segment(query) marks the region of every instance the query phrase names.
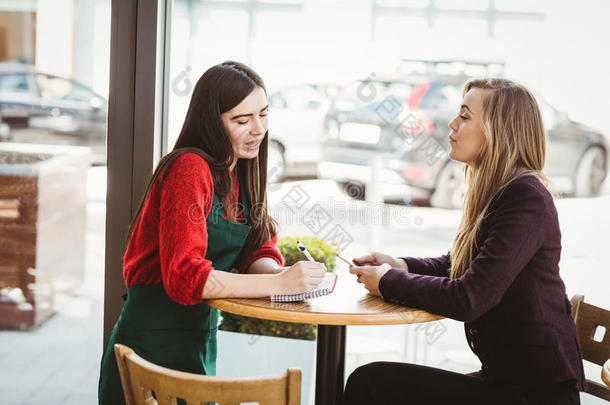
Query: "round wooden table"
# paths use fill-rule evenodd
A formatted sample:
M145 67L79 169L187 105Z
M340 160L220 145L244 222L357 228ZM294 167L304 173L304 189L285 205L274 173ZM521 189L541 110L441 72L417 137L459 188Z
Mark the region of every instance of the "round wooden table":
M211 306L230 313L254 318L297 323L318 324L317 347L315 405L331 405L337 403L343 391L346 329L346 325L376 325L405 324L427 322L442 319L442 317L421 310L401 306L385 302L379 297L370 296L362 284L357 284L355 276L348 274L340 274L333 294L302 302L286 303L272 302L268 299L214 299L205 301Z
M610 387L610 359L608 359L604 364L602 368L602 379L605 384L609 387Z

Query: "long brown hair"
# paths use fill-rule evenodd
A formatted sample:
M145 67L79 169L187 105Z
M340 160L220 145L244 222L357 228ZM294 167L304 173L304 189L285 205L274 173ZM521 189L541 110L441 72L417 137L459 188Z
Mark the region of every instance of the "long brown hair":
M515 179L527 175L534 175L548 188L548 181L542 172L545 163L546 143L546 135L539 107L533 95L524 87L509 80L503 79L472 79L464 85L463 95L473 88L488 90L483 94L483 115L482 124L485 141L475 161L476 171L465 164L465 175L468 187L466 192L461 222L451 250L451 279L460 278L470 266L474 258L478 253L477 235L482 223L489 213L488 209L494 197Z
M128 244L145 202L148 198L152 188L158 178L163 181L174 161L181 155L188 152L195 153L203 157L208 164L214 181L214 192L220 197L225 211L230 219L233 210L229 209L228 194L234 190L229 167L233 164L235 157L230 139L224 128L221 118L221 114L232 109L248 96L257 86L266 91L264 83L260 76L247 66L237 62L227 61L210 68L202 75L195 86L185 120L173 150L159 161L128 230L126 244ZM239 159L235 168L250 205L250 220L251 230L236 263L240 264L263 243L275 235L277 231L275 220L268 215L266 189L267 181L268 130L260 144L258 156L252 159Z

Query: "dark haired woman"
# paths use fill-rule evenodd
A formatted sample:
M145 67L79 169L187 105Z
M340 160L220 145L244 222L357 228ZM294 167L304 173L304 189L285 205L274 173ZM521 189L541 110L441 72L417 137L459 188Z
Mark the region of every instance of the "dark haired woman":
M450 254L434 258L396 258L378 253L354 259L359 266L349 268L372 294L382 296L387 301L422 309L464 322L466 336L471 349L481 360L482 370L465 375L435 368L411 364L385 362L368 364L359 368L349 377L345 391L345 404L465 404L578 405L580 393L586 386L577 335L564 284L559 273L561 238L557 212L543 172L546 149L546 136L538 104L533 96L525 87L504 79L475 79L466 83L460 112L450 123L450 158L465 163L468 187L465 198L463 216Z
M100 371L99 404L122 404L124 399L113 347L117 342L131 347L142 357L156 364L177 370L209 375L215 375L218 311L204 303L201 299L227 297L264 297L276 294L293 294L313 289L322 279L326 270L321 263L302 261L286 269L282 268L285 261L275 246L277 239L275 221L267 214L266 183L268 135L267 130L268 101L263 81L254 71L242 64L228 61L215 66L206 71L196 84L182 130L173 150L159 162L129 230L123 271L128 291L126 303L105 348ZM230 272L234 267L240 274Z

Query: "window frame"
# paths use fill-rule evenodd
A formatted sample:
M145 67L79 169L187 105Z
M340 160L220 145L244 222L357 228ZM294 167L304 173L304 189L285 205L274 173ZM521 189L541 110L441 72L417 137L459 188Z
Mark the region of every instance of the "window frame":
M107 170L106 227L103 340L105 344L123 307L122 297L126 290L122 272L126 232L151 177L154 167L165 151L163 146L168 126L164 119L167 107L167 78L169 58L169 45L167 41L172 0L112 0L111 17L110 81L108 107Z

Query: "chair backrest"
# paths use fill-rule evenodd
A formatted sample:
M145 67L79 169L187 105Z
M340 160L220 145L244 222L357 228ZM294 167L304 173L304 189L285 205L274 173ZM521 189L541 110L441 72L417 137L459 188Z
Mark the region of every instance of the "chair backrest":
M574 295L572 299L572 313L575 323L584 360L589 361L601 366L610 358L610 311L585 303L583 295ZM587 392L593 395L610 401L610 390L608 387L587 379L588 388ZM598 326L602 326L606 329L601 341L593 340Z
M257 402L261 405L300 405L301 381L301 368L289 368L285 375L261 378L227 378L202 375L178 371L159 366L147 361L139 356L129 347L116 343L114 347L126 402L126 405L147 405L154 404L163 405L176 404L178 398L185 400L188 405L199 405L205 402L217 403L221 405L237 405L243 402Z

